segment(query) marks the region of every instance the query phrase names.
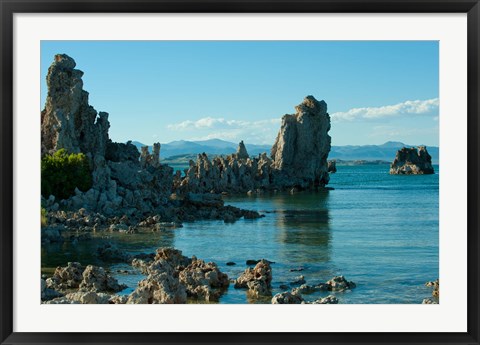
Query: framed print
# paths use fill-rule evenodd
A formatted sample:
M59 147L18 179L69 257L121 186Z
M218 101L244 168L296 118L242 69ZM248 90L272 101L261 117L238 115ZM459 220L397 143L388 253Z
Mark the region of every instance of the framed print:
M1 344L72 343L166 344L171 343L433 343L478 344L478 314L478 88L479 1L390 2L386 1L234 2L32 2L2 1L1 223Z

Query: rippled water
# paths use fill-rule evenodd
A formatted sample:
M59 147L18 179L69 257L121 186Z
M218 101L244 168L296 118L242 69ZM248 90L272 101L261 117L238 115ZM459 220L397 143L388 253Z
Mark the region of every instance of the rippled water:
M309 285L324 282L336 275L343 275L357 284L357 288L349 292L337 293L340 303L421 303L422 299L431 296L431 290L425 287L424 282L438 278L438 221L439 217L438 166L435 175L404 176L388 174L389 165L372 166L339 166L337 174L332 174L330 184L335 190L313 193L300 192L296 194L282 193L251 196L245 195L225 198L225 203L248 209L253 209L265 214L264 218L253 220L241 220L228 225L221 221L204 221L184 224L183 228L147 234L116 234L107 239L117 241L119 246L131 252L151 252L159 246L172 246L182 250L186 256L194 255L207 261L213 261L231 277L235 278L246 268L245 260L265 258L273 262L273 293L280 292L279 285L291 283L300 275L304 276ZM90 241L76 244L51 245L42 249L42 267L53 267L74 260L86 263L108 264L95 261L92 256L93 248L106 239L99 236ZM232 285L219 303L250 303L266 302L249 300L244 290L235 290ZM117 270L133 270L129 265L112 265L111 269L120 281L126 282L132 290L141 276L120 274ZM327 294L320 293L305 297L310 300ZM226 266L229 261L235 262L236 266ZM291 269L303 269L300 273Z

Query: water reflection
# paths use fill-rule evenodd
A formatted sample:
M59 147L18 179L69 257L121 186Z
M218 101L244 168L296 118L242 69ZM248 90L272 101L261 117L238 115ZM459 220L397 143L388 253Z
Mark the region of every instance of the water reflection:
M51 243L46 245L42 245L41 254L42 272L47 273L51 271L58 266L64 266L69 262L79 262L84 265L92 264L101 266L110 265L110 262L103 262L96 254L98 248L109 242L114 243L119 249L131 254L143 253L147 251L154 252L157 247L173 247L175 231L170 229L156 232L149 231L132 234L101 232L93 233L90 240L73 241L69 240L62 243Z
M329 211L327 207L328 196L328 192L322 192L300 193L296 195L279 195L274 198L276 220L277 236L277 241L283 244L281 254L285 262L302 264L309 263L325 263L330 261L331 245L330 247L331 236L329 220Z
M61 243L53 243L45 245L42 245L41 252L42 271L45 273L58 266L65 266L69 262L77 261L83 264L90 264L100 265L100 260L93 254L96 252L95 248L105 241L100 238L96 238L86 241L81 241L75 244L70 241L68 241Z

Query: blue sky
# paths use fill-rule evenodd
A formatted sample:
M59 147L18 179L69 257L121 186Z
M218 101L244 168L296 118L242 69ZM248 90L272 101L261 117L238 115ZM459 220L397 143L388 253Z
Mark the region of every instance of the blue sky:
M78 69L84 71L84 89L90 93L90 104L98 111L108 111L111 125L110 137L115 141L137 140L145 144L164 143L176 140L201 140L215 138L236 142L241 140L254 144L272 144L278 131L282 115L294 113L294 107L308 95L327 102L332 121L331 133L333 145L352 145L381 144L390 140L415 145L421 144L438 146L439 68L437 41L41 41L41 106L43 110L46 94L45 76L55 54L64 53L75 59Z

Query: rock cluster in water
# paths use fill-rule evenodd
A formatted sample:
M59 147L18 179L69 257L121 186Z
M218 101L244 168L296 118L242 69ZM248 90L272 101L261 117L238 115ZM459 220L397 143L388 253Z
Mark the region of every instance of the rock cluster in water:
M229 279L227 275L219 270L216 264L212 262L206 262L195 257L190 258L183 256L181 251L171 248L159 248L155 255L143 255L143 258L134 258L130 263L148 277L140 281L134 291L127 295L120 296L110 294L123 290L126 286L118 284L117 280L113 278L101 267L89 265L84 267L79 263L70 263L65 267L58 267L52 277L42 281L41 291L43 302L53 304L76 303L89 304L93 303L128 304L170 304L187 303L187 298L199 301L217 301L229 286Z
M222 272L214 262L206 262L194 256L190 258L183 255L181 251L171 247L159 247L155 253L131 255L124 253L118 256L145 276L129 294L117 294L128 287L121 284L104 268L92 265L85 266L77 262L70 262L64 267L57 267L52 277L41 276L41 303L52 304L182 304L190 302L217 302L226 292L232 281L236 289L245 289L249 301L277 304L336 304L340 301L332 295L314 300L306 300L303 296L318 292L331 291L336 293L355 288L356 284L340 276L334 277L325 283L314 285L307 285L303 276L298 277L290 286L303 285L272 296L272 262L264 259L258 260L249 260L256 266L247 268L237 279L230 280L226 273ZM122 252L112 245L107 244L98 249L102 251ZM129 270L122 270L122 273L129 274Z
M316 285L307 285L303 276L301 276L289 285L296 285L303 284L298 287L293 288L291 291L287 291L274 295L271 301L272 304L339 304L338 298L332 295L312 301L305 301L302 295L309 295L318 292L328 291L337 292L341 292L352 289L356 287L355 283L347 280L344 276L336 276L325 283L321 283ZM288 286L284 286L284 289L288 289Z
M432 165L431 157L427 150L425 146L420 146L417 148L414 147L410 148L405 147L397 151L396 156L390 167L390 174L404 174L408 175L419 174L434 174L434 169Z

